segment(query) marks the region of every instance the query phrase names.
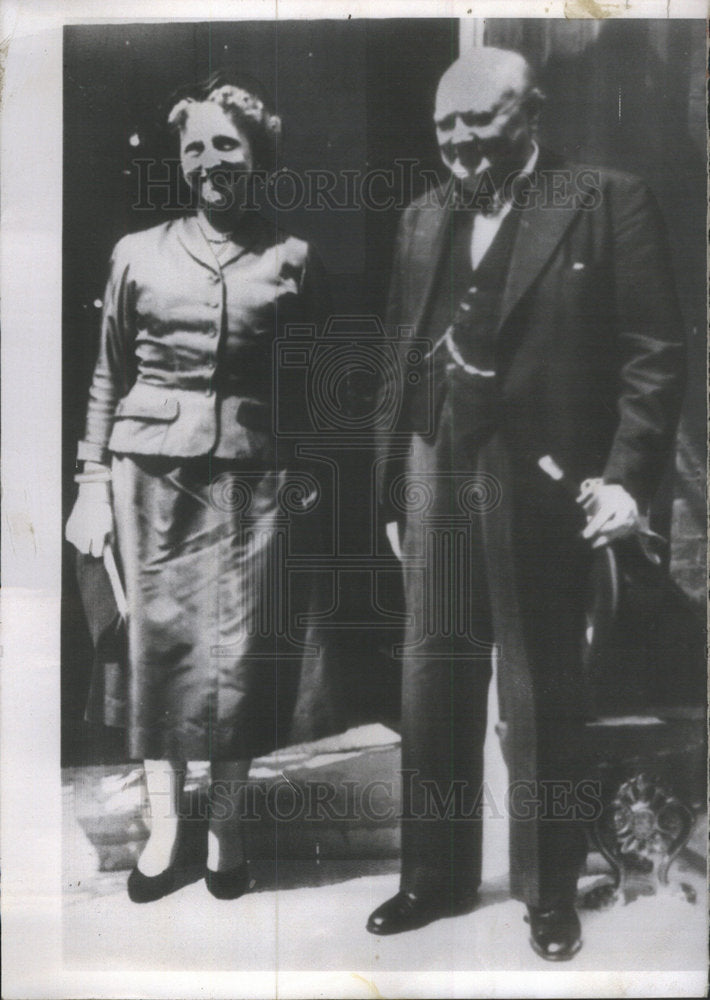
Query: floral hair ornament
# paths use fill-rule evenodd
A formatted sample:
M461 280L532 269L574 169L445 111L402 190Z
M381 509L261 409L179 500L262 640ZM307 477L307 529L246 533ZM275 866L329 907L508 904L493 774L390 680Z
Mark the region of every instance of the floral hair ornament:
M275 114L271 114L261 100L244 89L230 85L223 85L210 92L206 99L213 102L226 111L235 110L239 115L264 129L270 137L277 138L281 132L281 118ZM168 116L168 123L171 127L182 128L188 113L188 109L191 104L200 103L194 98L188 97L181 100L173 107Z
M281 131L281 118L277 115L269 113L262 100L245 90L232 85L224 85L214 90L209 94L207 99L226 109L233 108L239 111L247 118L260 125L273 135L278 136Z

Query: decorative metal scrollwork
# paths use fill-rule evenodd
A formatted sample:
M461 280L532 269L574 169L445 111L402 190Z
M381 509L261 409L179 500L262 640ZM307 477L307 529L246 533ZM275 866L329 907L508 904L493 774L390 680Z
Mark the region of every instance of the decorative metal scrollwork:
M598 908L620 900L627 904L641 895L650 895L670 887L669 870L673 861L688 841L694 825L694 817L691 809L658 780L640 772L621 784L595 824L594 838L599 850L612 867L613 882L593 888L583 898L582 905L588 908ZM688 902L695 902L696 891L687 883L681 882L671 888L680 891Z

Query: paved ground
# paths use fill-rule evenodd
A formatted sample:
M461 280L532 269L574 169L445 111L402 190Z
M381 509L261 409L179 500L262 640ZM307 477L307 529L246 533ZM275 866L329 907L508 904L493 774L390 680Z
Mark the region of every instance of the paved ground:
M277 879L254 865L255 890L238 901L215 901L199 880L174 895L147 906L131 905L125 893L125 874L104 875L100 892L71 897L64 910L64 945L66 966L83 969L127 969L354 970L376 981L377 970L447 971L464 970L549 970L551 966L536 957L528 945L522 905L508 899L506 874L484 881L480 907L471 914L439 922L409 934L377 939L363 929L368 912L397 888L396 862L303 864L283 864ZM648 897L616 910L584 914L583 926L585 945L570 967L576 971L606 969L691 970L704 968L707 937L706 911L701 877L689 875L701 895L695 907L675 898Z
M397 860L393 856L362 860L338 856L331 847L329 858L282 862L277 869L264 860L251 863L253 890L239 901L213 900L200 878L171 896L147 906L132 905L125 894L126 871L97 873L97 854L74 817L75 791L67 785L64 834L65 892L63 919L64 956L67 967L88 970L196 970L352 970L376 985L378 971L539 970L558 968L540 960L529 948L523 906L507 897L507 822L489 822L484 843L484 880L480 905L474 912L404 935L378 939L363 929L369 911L397 890ZM707 937L707 902L701 865L693 866L687 858L673 867L699 894L695 906L671 894L641 899L627 906L583 915L584 949L565 970L694 970L706 967ZM502 789L506 777L496 739L490 739L486 749L486 774L490 787ZM698 852L703 853L704 834L697 832ZM342 766L332 754L327 766ZM372 756L378 767L387 758ZM368 988L362 995L379 995Z

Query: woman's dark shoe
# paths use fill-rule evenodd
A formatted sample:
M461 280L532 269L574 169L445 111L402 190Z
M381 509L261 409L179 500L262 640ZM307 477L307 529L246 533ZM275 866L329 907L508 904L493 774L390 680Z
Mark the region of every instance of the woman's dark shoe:
M468 912L475 906L477 895L474 891L469 895L453 901L445 891L421 895L404 891L400 891L374 911L369 917L366 928L370 933L381 935L390 935L420 928L438 919Z
M155 901L173 892L176 887L176 866L173 864L156 876L146 876L136 866L131 872L127 881L127 887L128 895L132 902L139 903L146 903Z
M213 871L205 867L205 879L208 890L216 898L225 900L238 898L246 892L248 887L248 867L245 862L233 868L225 871Z
M531 931L530 942L534 951L543 958L549 961L563 961L568 960L578 953L582 946L581 927L578 915L572 905L546 910L528 907L528 920Z

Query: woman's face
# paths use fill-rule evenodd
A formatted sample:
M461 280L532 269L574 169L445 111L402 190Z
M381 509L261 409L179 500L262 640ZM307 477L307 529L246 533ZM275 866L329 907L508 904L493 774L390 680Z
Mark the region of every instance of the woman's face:
M240 204L240 184L253 168L253 155L250 142L243 130L236 126L229 115L213 101L205 101L191 106L180 136L180 154L182 171L187 182L197 194L200 207L215 210L231 210Z

